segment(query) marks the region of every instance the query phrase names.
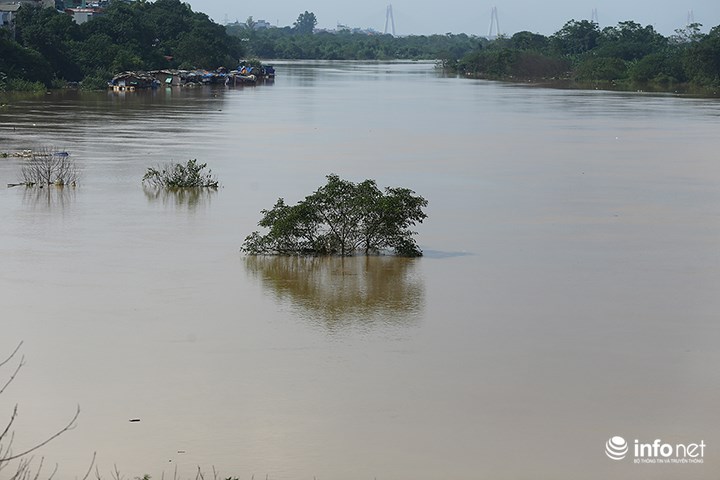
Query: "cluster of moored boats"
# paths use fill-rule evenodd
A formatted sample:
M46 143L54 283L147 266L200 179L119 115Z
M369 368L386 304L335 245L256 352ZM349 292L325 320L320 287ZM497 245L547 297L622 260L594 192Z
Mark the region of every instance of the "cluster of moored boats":
M271 80L275 79L275 68L271 65L251 65L243 62L234 71L221 67L214 71L202 70L190 70L170 69L146 71L130 71L122 72L114 76L108 84L109 88L119 91L131 91L139 89L157 88L163 86L192 86L210 84L221 84L231 86L257 83L258 81Z

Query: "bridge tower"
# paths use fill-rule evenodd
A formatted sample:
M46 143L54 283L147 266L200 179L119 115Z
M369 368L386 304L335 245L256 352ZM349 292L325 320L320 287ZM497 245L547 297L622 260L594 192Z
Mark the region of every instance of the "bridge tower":
M386 9L386 18L384 30L384 34L388 34L388 26L390 23L391 27L392 36L396 36L395 28L393 12L392 6L393 5L389 4Z
M498 7L494 6L491 11L491 18L488 36L488 38L493 38L501 35L499 24L498 13L497 8ZM493 35L493 28L494 26L495 35Z

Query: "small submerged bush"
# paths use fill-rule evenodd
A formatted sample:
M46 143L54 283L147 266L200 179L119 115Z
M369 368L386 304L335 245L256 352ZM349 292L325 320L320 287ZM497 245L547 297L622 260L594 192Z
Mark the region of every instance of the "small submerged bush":
M205 163L198 164L196 159L190 159L186 164L172 163L156 167L158 168L149 167L142 180L147 185L157 188L186 188L195 187L218 188L219 184L218 180L213 176L211 170L204 171L207 166Z
M75 162L67 151L60 151L51 147L46 147L36 151L25 151L12 154L15 156L28 159L21 169L21 183L17 184L9 184L9 186L22 185L29 187L35 186L40 187L53 185L58 186L70 185L74 186L79 179L80 173Z

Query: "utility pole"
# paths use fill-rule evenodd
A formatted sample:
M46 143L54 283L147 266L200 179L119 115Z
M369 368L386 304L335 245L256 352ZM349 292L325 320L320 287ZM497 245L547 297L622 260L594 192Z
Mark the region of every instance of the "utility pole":
M493 27L495 27L495 37L499 36L501 35L500 31L498 15L497 7L496 6L491 9L491 18L488 36L489 38L493 38Z
M389 25L390 23L391 27L392 36L396 36L395 28L393 12L392 6L393 5L389 4L386 9L386 18L384 30L384 34L388 34L388 23Z
M689 10L687 16L687 22L686 26L688 26L694 23L696 23L695 21L694 14L693 10Z
M599 24L598 12L597 8L593 8L591 16L591 22L598 24Z

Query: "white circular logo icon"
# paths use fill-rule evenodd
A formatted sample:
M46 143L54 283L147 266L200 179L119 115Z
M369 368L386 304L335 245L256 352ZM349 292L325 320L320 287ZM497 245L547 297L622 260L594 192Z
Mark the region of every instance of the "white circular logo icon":
M606 442L606 454L610 459L615 460L620 460L624 459L628 451L628 445L624 438L618 436L614 436Z

